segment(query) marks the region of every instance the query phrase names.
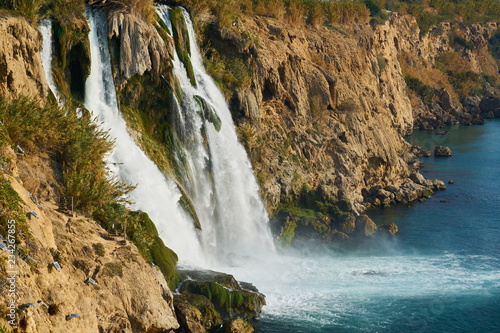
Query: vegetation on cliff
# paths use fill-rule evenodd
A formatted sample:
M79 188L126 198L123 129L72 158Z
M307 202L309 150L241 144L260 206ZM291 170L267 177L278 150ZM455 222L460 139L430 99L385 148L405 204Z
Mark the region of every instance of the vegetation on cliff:
M34 155L44 153L52 157L53 169L59 182L56 189L59 196L73 198L74 209L84 214L91 215L107 229L109 224L118 222L126 224L128 237L135 243L140 252L149 262L157 265L163 273L171 288L175 288L178 279L175 267L177 260L177 255L163 244L153 223L145 213L131 212L125 209L126 194L133 188L110 177L104 158L113 145L107 133L100 130L97 123L86 110L80 108L76 111L69 108L62 108L54 102L41 106L36 102L23 97L16 101L0 100L0 118L4 135L2 142L6 144L19 145L26 154ZM28 235L25 216L21 213L16 195L7 183L3 180L1 193L6 194L9 200L2 201L6 206L2 213L2 219L17 218L19 230ZM82 113L79 118L77 111Z

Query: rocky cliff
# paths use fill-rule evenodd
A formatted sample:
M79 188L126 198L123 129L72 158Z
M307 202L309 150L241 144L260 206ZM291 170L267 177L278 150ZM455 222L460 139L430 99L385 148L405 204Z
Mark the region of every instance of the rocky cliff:
M219 58L230 63L231 59L241 59L251 77L233 93L228 94L241 137L251 157L270 215L278 214L282 234L289 232L290 220L302 220L305 214L289 208L289 202L298 207L328 212L327 222L312 222L322 226L313 228L320 234L342 232L344 238L356 229L350 218L336 214L339 209L357 214L371 207L406 204L427 196L435 190L446 187L439 181L426 180L419 172L419 164L416 158L422 152L404 142L403 137L416 128L435 129L451 123L481 123L480 101L489 106L489 116L495 116L491 111L498 100L494 83L498 78L498 65L488 51L488 40L497 29L496 23L476 24L440 23L427 34L421 33L413 17L392 13L384 23L323 26L298 26L267 16L244 16L235 19L230 27L220 27L216 21L209 18L199 22L200 30L205 32L202 42L207 49L208 62L216 64ZM420 95L410 80L416 80L429 91L428 101ZM460 86L460 82L469 82L460 76L471 77L469 86ZM227 70L239 71L239 67L228 65ZM338 208L324 209L328 203ZM491 85L484 78L494 78Z
M36 190L50 183L51 169L48 158L27 155L17 155L10 147L2 146L2 161L9 160L2 173L2 184L8 182L18 196L22 211L27 213L28 230L17 245L14 268L10 270L11 257L7 251L0 251L2 292L0 299L2 304L9 304L11 299L15 299L16 304L12 312L4 306L2 310L2 326L7 327L5 319L13 321L20 332L167 332L179 328L173 306L173 297L161 272L147 263L132 243L120 237L108 237L108 232L91 219L61 209L56 197ZM5 200L15 200L13 193L9 198L2 197L2 206L5 210ZM22 219L16 222L17 233L21 233ZM8 239L0 241L5 245L9 244ZM60 270L53 265L58 262ZM36 192L27 192L27 187ZM15 275L15 281L8 278ZM16 314L12 319L8 314ZM14 298L8 295L15 293Z
M82 109L80 101L84 95L84 83L89 72L88 26L83 19L83 7L74 10L71 17L57 15L54 19L54 51L53 72L67 106L59 107L50 95L40 60L41 37L34 22L3 12L1 28L6 32L0 38L0 58L4 59L0 95L0 164L2 168L0 182L0 232L2 248L0 252L0 303L13 306L1 309L0 330L13 327L20 332L181 332L204 332L211 329L243 327L246 332L252 329L247 321L258 315L265 303L264 297L251 285L238 282L231 276L212 272L220 280L192 279L175 299L169 288L175 289L181 278L175 269L176 255L163 244L154 225L144 212L129 212L119 203L108 198L102 182L107 175L101 155L110 147L92 124L84 122L90 119ZM145 18L125 10L107 10L111 46L115 68L115 83L124 89L122 107L139 107L150 112L153 107L144 107L144 102L157 105L169 97L168 90L157 89L158 85L173 85L170 62L173 52L173 40L158 22L148 22ZM68 200L68 178L84 175L88 166L92 179L73 179L75 207ZM153 116L167 118L168 112L165 105L154 110ZM143 90L133 91L146 76L145 90L154 91L154 97ZM96 141L83 144L81 140L85 132ZM93 197L91 192L97 195L86 209L81 203ZM13 229L12 251L3 248L11 243L9 236ZM116 236L113 224L120 228L127 227ZM73 158L83 164L69 166ZM91 156L83 156L81 151L89 151ZM93 144L102 146L92 151ZM142 132L135 132L140 139Z
M232 18L230 26L224 25L202 10L203 15L194 16L208 67L225 90L242 142L246 146L281 245L290 245L298 234L330 241L373 236L379 229L396 234L396 225L377 226L362 213L369 208L414 202L445 186L441 181L425 179L419 172L418 156L427 153L404 142L403 137L415 128L436 129L448 123L480 123L483 117L499 116L498 65L488 51L488 42L498 28L496 23L475 24L441 23L428 33L421 33L413 17L392 13L385 22L324 25L300 25L267 16L242 14ZM58 206L58 199L65 174L62 160L67 152L23 149L2 136L0 158L2 169L2 227L7 227L10 198L19 197L23 237L16 240L23 250L19 254L16 290L19 300L16 315L21 332L85 332L89 331L118 332L204 331L217 328L223 321L230 330L259 314L265 299L249 285L240 284L224 275L214 274L205 282L206 273L185 272L182 295L173 296L167 287L178 276L172 271L168 280L145 260L157 243L137 243L111 238L103 228L109 222L102 215L123 213L100 210L101 223L84 214L74 216ZM110 46L120 106L137 141L164 172L179 177L172 160L172 94L182 94L172 72L171 60L176 46L189 72L189 51L184 49L186 41L175 43L165 26L149 11L134 9L140 2L102 2L93 3L107 12ZM2 12L0 19L0 96L2 101L15 100L23 94L44 104L50 99L39 56L41 44L36 24L10 12ZM69 105L81 106L90 59L83 3L76 0L78 6L64 14L62 5L51 9L55 20L55 79ZM173 33L183 37L185 26L179 22ZM189 210L193 208L184 192L183 205ZM8 252L0 252L2 261L8 264ZM5 289L8 275L5 268L2 272ZM202 281L190 282L192 274L199 276ZM2 303L9 301L2 293ZM237 313L238 320L227 313Z
M33 97L46 96L48 89L39 55L41 47L41 36L38 30L29 24L25 18L21 16L2 15L0 18L0 51L0 95L5 98L12 98L22 95Z

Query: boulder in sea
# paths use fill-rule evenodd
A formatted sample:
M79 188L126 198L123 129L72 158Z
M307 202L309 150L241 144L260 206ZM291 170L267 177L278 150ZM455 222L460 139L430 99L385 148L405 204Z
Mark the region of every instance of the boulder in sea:
M394 223L388 223L381 225L380 228L387 232L389 235L394 236L398 233L399 230L397 225Z
M221 324L224 326L228 325L236 319L241 319L249 325L247 321L255 318L260 314L265 303L265 296L259 292L252 284L236 281L232 275L208 270L179 270L179 274L183 280L177 289L179 293L174 296L174 305L182 330L189 332L205 332L213 329ZM240 332L252 332L248 329Z
M357 216L356 219L356 231L357 235L359 235L363 237L371 237L375 235L377 231L377 226L367 215L363 214L364 215Z
M236 318L238 319L233 320L224 326L224 332L227 333L252 333L254 332L254 328L246 321L240 318Z
M434 155L438 157L448 157L452 156L452 152L450 148L445 146L436 146L434 150Z

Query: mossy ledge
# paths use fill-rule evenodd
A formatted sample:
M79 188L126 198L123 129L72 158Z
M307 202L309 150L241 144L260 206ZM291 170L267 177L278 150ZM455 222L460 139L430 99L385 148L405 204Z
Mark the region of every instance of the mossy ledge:
M247 321L254 319L260 315L263 306L266 304L264 295L260 293L253 285L243 282L238 282L232 275L208 270L180 270L179 273L182 277L182 281L177 290L180 293L174 296L174 305L179 321L184 323L186 327L202 327L207 330L213 330L222 324L223 326L236 319L241 319Z

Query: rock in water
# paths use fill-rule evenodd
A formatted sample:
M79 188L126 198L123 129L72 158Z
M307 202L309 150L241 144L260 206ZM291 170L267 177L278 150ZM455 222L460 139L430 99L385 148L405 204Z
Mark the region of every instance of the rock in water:
M248 283L236 281L232 275L206 270L180 270L179 272L183 279L178 288L179 294L174 296L174 304L181 326L190 332L202 332L213 329L221 324L229 327L230 332L252 332L253 328L246 320L255 319L261 312L262 308L265 304L265 296L259 292L254 286ZM236 324L236 331L232 329Z
M398 226L394 223L387 223L380 226L380 227L384 230L389 234L392 236L395 236L398 232L399 231Z
M450 148L449 147L441 146L436 146L434 150L434 155L440 157L450 157L452 156L452 152Z
M240 318L239 318L232 321L228 324L224 326L225 328L224 332L227 333L253 333L254 331L253 327L246 321Z
M375 223L368 216L363 214L357 217L356 218L356 231L358 235L365 237L370 237L375 235L377 231L377 227Z

